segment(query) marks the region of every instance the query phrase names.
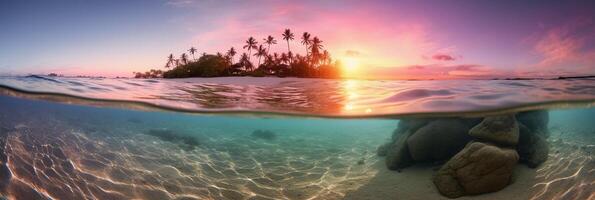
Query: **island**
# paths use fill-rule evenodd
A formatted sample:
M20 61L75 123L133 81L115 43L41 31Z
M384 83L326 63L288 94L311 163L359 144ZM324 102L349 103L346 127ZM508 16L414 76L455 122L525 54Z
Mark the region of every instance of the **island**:
M224 53L218 52L214 54L203 53L196 60L195 57L197 50L194 46L188 49L189 54L183 53L177 59L172 53L167 57L167 61L165 65L166 70L152 69L146 72L133 72L135 78L178 78L201 77L244 76L264 77L265 76L288 77L315 78L340 78L341 72L341 62L338 60L333 60L329 52L323 49L322 40L315 36L313 38L310 33L304 32L301 37L301 44L305 46L306 51L306 55L294 54L291 50L289 43L295 38L294 33L289 29L285 29L282 34L282 39L286 41L287 45L287 52L278 53L269 51L271 46L277 44L277 40L271 35L263 39L263 41L260 45L254 37L249 37L245 42L243 49L248 52L242 53L237 60L235 58L238 53L236 49L232 47Z

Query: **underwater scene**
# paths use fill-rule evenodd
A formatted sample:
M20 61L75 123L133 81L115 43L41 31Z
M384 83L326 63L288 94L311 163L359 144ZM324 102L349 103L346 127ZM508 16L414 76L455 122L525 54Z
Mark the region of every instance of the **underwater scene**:
M0 83L0 192L4 199L355 199L595 199L595 126L594 120L595 79L564 80L476 81L471 84L465 81L360 81L311 79L245 78L238 83L222 78L168 80L61 78L40 76L2 77Z

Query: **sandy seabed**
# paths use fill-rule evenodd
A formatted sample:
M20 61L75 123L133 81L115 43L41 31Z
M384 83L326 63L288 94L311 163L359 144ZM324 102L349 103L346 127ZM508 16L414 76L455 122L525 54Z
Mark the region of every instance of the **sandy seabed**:
M13 124L5 119L2 125L5 129L3 151L6 161L2 167L0 179L3 195L9 199L232 199L414 199L447 199L439 194L431 180L432 175L440 166L418 165L405 169L400 172L387 170L382 159L375 156L376 141L363 138L351 142L331 140L323 135L305 137L286 135L271 141L252 138L247 135L240 137L203 138L200 146L191 150L184 150L180 145L141 133L133 122L128 126L111 126L104 124L89 124L79 123L75 126L60 120L44 120L22 119ZM482 195L462 197L458 199L595 199L595 162L591 153L595 150L593 136L588 134L564 134L554 131L549 140L551 149L548 160L535 170L519 164L515 170L512 184L500 191Z

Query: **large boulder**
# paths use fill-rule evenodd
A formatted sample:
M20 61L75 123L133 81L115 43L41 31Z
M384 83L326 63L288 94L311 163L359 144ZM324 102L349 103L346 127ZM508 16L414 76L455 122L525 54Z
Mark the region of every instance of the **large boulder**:
M420 162L445 161L450 158L465 147L465 146L472 138L467 134L470 127L464 120L455 118L450 118L448 119L439 119L431 122L420 128L412 135L407 140L407 145L411 156L414 161Z
M484 120L469 131L469 135L473 136L473 137L483 141L486 141L508 146L513 146L517 144L519 139L519 126L514 116L515 115L504 115L502 116L492 116L484 118Z
M403 119L400 119L397 127L392 135L391 141L387 143L380 146L377 150L377 156L386 156L385 161L387 168L393 170L398 170L409 166L413 164L413 160L410 155L409 150L407 146L407 138L412 134L418 129L429 122L432 119L420 118L407 118Z
M542 110L536 110L538 111L533 111L521 112L515 115L518 122L524 125L532 132L538 133L543 135L543 136L547 138L549 134L548 127L549 119L549 115L548 111Z
M549 149L548 143L543 135L535 132L532 132L529 128L522 124L519 125L520 132L519 143L517 147L517 150L520 157L520 162L525 163L528 167L533 168L537 167L542 163L546 161L548 157Z
M450 198L454 198L466 195L472 195L498 191L505 187L510 183L513 169L519 158L518 154L514 149L502 148L487 143L477 142L470 142L463 150L457 154L444 165L442 167L433 178L433 182L441 194Z
M377 148L377 156L381 157L386 156L389 148L392 144L391 142L387 143L386 143L382 145Z
M413 160L410 155L409 150L407 146L407 139L412 133L409 131L401 134L396 138L394 142L389 145L386 152L386 156L385 160L387 168L391 170L397 170L413 165Z
M413 133L431 121L432 121L432 119L424 118L402 118L404 119L400 119L397 127L393 132L392 137L392 141L394 142L403 134L409 132Z

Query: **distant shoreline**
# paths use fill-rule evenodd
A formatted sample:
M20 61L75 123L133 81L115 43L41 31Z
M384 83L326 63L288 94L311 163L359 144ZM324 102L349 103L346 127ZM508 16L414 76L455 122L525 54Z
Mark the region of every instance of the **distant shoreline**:
M152 78L146 78L149 79L171 79L194 78L212 78L235 77L241 77L264 78L312 78L331 79L335 80L339 79L354 80L388 80L415 81L438 80L557 80L580 79L586 79L595 78L595 75L586 75L564 76L540 77L517 77L495 78L480 78L458 79L370 79L360 78L338 77L308 77L286 76L265 75L261 76L243 75L229 75L227 76L220 76L198 77L180 77L170 78L166 77ZM99 76L77 75L63 75L54 73L50 73L45 75L38 74L34 74L22 75L23 76L36 76L57 77L80 78L136 78L134 77L119 76L113 77ZM17 75L11 75L14 76L19 76Z

